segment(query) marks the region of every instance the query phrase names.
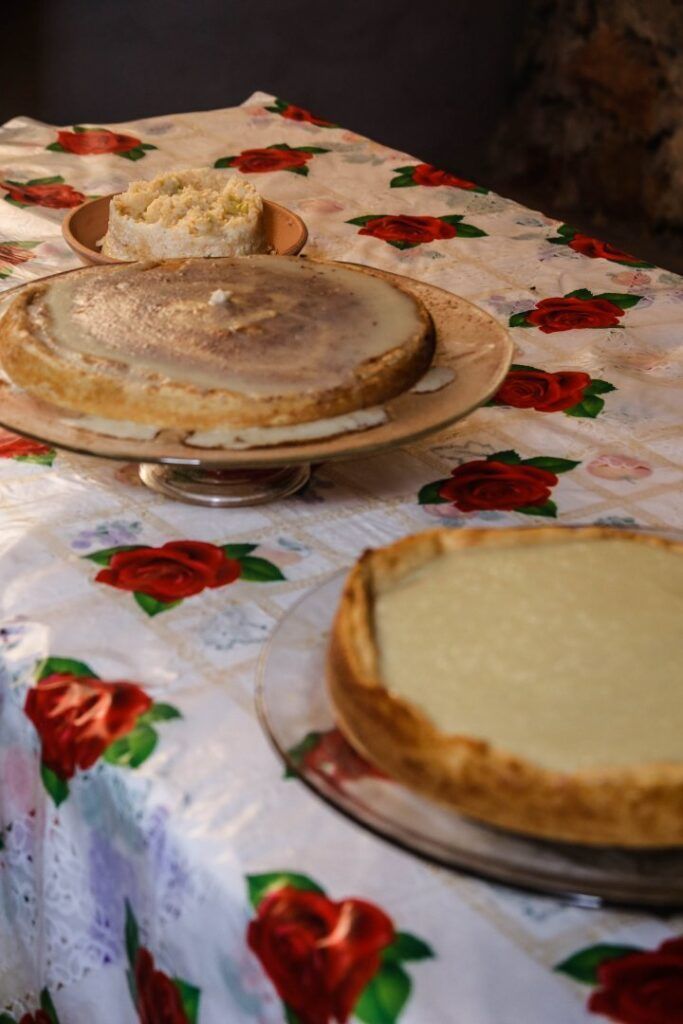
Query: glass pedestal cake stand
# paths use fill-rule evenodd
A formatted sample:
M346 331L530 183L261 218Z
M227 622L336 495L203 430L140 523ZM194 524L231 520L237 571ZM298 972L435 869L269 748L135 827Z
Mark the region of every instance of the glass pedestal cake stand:
M295 775L328 805L384 840L430 862L529 891L552 895L586 908L611 904L672 910L683 907L683 851L637 851L538 841L477 823L439 805L383 775L356 754L336 727L325 683L325 656L331 626L346 575L341 572L306 594L280 621L263 653L258 670L257 703L261 723L290 774Z
M446 384L430 392L406 392L385 405L389 420L368 430L343 434L323 440L238 450L194 447L186 443L181 432L164 430L150 440L128 440L99 434L79 426L77 417L34 399L6 382L0 382L0 426L48 444L81 454L139 464L139 477L148 487L178 500L206 506L223 507L260 504L284 497L301 488L309 478L311 464L366 456L418 439L450 425L483 404L495 393L507 372L513 349L508 333L493 317L470 303L440 288L380 271L365 269L389 280L396 280L416 294L426 304L436 328L436 352L432 365L450 370ZM16 293L15 289L2 295L2 305Z

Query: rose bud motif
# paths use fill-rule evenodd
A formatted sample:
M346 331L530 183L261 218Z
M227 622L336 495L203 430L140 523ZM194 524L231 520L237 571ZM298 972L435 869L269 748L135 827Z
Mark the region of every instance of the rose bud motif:
M58 142L66 151L76 155L93 155L109 153L126 153L141 146L141 140L135 137L110 131L106 129L90 129L76 132L64 130L58 132Z
M584 234L576 233L568 244L573 250L591 258L603 258L615 262L640 264L639 258L627 253L608 243Z
M56 209L71 208L79 205L85 201L86 196L66 183L24 184L5 182L0 182L0 187L4 188L8 194L7 198L22 205L36 205Z
M384 774L358 754L336 727L321 734L314 745L303 755L302 764L306 769L323 776L333 785L342 786L345 782L366 778L387 778Z
M306 122L321 127L335 127L331 122L316 117L309 111L293 104L287 104L284 108L278 111L282 117L296 121Z
M477 188L477 184L469 180L460 178L448 172L439 170L431 165L422 163L414 167L412 173L412 179L415 184L429 187L444 186L448 186L455 187L466 190L473 190Z
M589 998L588 1009L593 1013L600 1014L620 1024L672 1024L683 1019L683 937L663 942L657 950L631 953L602 963L598 968L598 981L600 988Z
M54 673L41 679L27 693L24 712L34 725L41 739L43 765L64 781L73 777L77 768L86 769L92 766L112 743L128 733L134 728L138 718L152 706L151 698L137 685L128 681L107 682L97 679L65 673Z
M596 298L586 299L568 296L547 298L539 301L534 309L526 313L526 319L529 324L536 326L544 333L552 333L576 329L613 327L619 325L619 319L624 316L624 309L607 299Z
M383 216L371 219L359 230L359 234L378 238L388 242L406 242L414 244L421 244L439 240L454 238L457 234L457 225L449 223L437 217L427 216L395 215L397 216Z
M163 972L155 968L154 960L150 952L142 946L136 950L134 970L137 1008L140 1024L189 1024L187 1016L183 1008L180 992L172 980Z
M261 173L280 170L287 170L304 167L312 158L314 154L295 149L282 149L274 147L267 147L260 149L249 149L244 151L236 157L231 165L242 173Z
M349 899L336 903L319 893L284 886L263 899L259 905L256 919L250 923L247 936L249 946L259 959L281 998L302 1024L330 1024L334 1021L344 1024L349 1018L363 990L381 967L381 953L394 939L394 927L387 915L373 904L358 899Z
M228 557L221 548L213 544L196 541L173 541L158 547L145 547L114 553L107 568L102 569L96 576L96 581L124 590L145 594L161 602L171 602L198 594L207 588L217 588L233 582L239 578L241 571L239 561Z
M439 491L440 497L453 503L455 507L464 512L484 510L511 510L531 506L541 506L550 498L551 490L558 482L558 477L550 471L532 466L500 462L493 460L475 460L457 467L452 471L451 478L442 485Z
M493 401L497 403L517 408L532 408L538 411L547 412L561 411L573 407L582 401L584 391L591 383L591 377L583 372L568 371L550 372L534 369L513 369L508 374Z
M8 458L25 457L33 455L46 455L53 451L50 447L39 442L8 432L0 431L0 458Z

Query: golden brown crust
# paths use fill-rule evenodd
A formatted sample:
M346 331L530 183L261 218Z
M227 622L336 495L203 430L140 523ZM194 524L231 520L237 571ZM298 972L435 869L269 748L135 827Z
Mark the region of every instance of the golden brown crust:
M557 540L627 539L637 543L683 551L683 545L661 538L599 527L575 528L550 527L537 529L477 530L458 531L438 529L406 538L386 548L364 553L348 577L333 628L328 658L328 686L340 726L350 741L370 760L396 779L436 800L484 822L529 835L577 843L639 847L683 846L683 763L638 765L628 768L589 770L565 773L547 769L500 750L483 741L443 734L417 707L387 691L379 678L373 628L373 595L438 554L471 546L504 546L547 543Z
M78 353L65 353L46 344L33 327L29 313L31 304L51 287L49 280L23 287L0 321L0 363L13 382L35 397L77 413L168 428L203 430L224 426L249 427L281 426L330 418L385 402L411 387L427 370L434 355L435 341L432 319L420 299L392 280L392 286L412 297L421 327L407 341L380 356L358 364L352 382L316 392L273 395L248 394L222 389L210 390L150 373L138 373L133 379L125 363ZM130 272L131 263L120 266L85 268L72 273L105 275ZM189 261L179 259L144 263L146 270L161 264L170 272L180 269Z

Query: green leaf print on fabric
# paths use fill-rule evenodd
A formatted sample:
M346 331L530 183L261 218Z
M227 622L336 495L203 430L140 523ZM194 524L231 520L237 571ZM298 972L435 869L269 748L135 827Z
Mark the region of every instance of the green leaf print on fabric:
M412 981L402 964L411 961L416 964L434 956L432 948L419 937L407 932L397 932L389 916L378 905L356 897L333 901L306 875L285 871L247 877L247 887L255 915L247 927L247 943L273 984L283 1004L283 1015L288 1024L300 1024L304 1020L327 1022L356 1019L366 1024L396 1024L411 994ZM287 955L280 955L281 937L286 935Z
M520 514L556 518L557 506L550 493L558 482L558 474L567 473L580 465L580 461L551 456L535 456L524 460L515 450L504 450L480 459L466 461L452 470L450 478L434 481L421 487L417 500L422 505L431 504L450 503L461 512L476 512L492 510L513 511Z

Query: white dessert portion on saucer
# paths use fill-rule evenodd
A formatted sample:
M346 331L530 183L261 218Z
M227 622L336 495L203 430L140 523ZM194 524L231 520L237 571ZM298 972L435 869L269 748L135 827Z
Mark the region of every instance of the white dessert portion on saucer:
M110 204L108 229L102 244L102 254L120 260L160 259L179 256L194 257L239 256L263 252L265 248L262 199L259 193L248 181L222 171L204 168L166 172L149 181L133 181L125 192L113 197Z

